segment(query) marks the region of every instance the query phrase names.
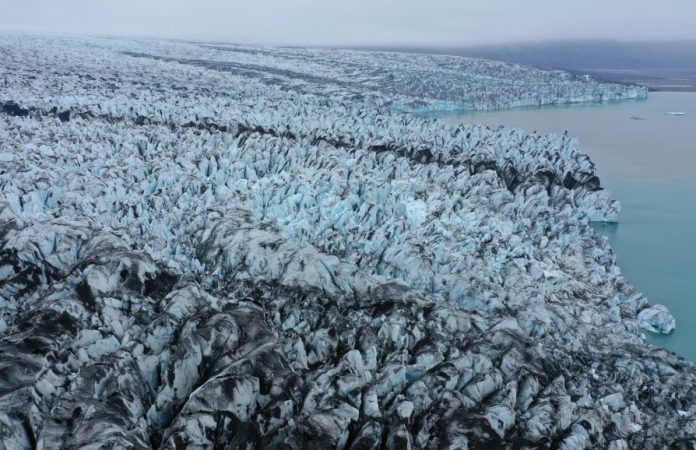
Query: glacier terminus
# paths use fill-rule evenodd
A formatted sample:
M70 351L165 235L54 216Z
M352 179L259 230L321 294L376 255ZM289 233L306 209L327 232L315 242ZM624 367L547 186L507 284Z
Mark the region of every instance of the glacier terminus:
M670 333L677 323L665 306L650 303L622 274L606 238L592 231L591 222L619 220L620 204L602 185L594 164L572 137L464 124L454 126L412 113L437 110L489 109L642 99L646 88L598 82L584 76L484 60L443 56L322 49L274 48L164 41L61 37L3 33L0 42L0 449L58 448L431 449L696 449L696 372L693 365L672 352L645 344L643 332Z

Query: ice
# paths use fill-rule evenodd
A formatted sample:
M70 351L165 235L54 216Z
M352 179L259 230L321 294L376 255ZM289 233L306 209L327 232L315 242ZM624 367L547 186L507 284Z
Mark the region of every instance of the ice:
M646 330L654 333L665 334L669 334L675 329L676 321L667 308L664 305L656 304L644 309L638 313L638 320L641 327Z
M314 448L429 448L485 445L507 449L520 444L566 448L661 448L693 440L696 419L678 414L694 402L692 367L672 353L644 345L639 325L670 329L670 316L662 307L653 306L622 277L606 240L592 231L591 220L616 220L621 206L601 185L593 163L572 138L466 124L455 125L400 112L464 107L479 109L644 97L644 88L600 83L573 75L493 62L449 57L308 49L277 49L189 43L1 34L0 39L0 80L8 82L0 100L0 368L0 446L19 449L59 442L66 447L99 445L137 448L195 446Z
M412 402L406 400L399 403L397 407L398 415L403 419L409 419L411 416L413 412L414 406Z

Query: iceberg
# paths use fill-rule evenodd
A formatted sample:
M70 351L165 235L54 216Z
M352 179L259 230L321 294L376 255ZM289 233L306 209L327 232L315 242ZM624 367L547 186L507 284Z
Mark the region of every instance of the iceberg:
M654 304L640 311L638 315L638 321L641 328L654 333L663 334L669 334L675 329L676 323L675 319L666 307L660 304Z

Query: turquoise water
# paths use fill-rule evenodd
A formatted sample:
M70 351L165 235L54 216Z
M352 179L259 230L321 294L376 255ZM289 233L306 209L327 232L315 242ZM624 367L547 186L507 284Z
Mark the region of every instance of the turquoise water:
M677 329L669 336L647 336L650 342L666 347L696 362L696 93L651 92L648 100L602 105L552 107L442 115L448 122L477 122L493 127L501 125L548 133L562 133L567 130L571 136L578 138L582 151L590 155L596 164L602 183L623 205L619 224L603 224L595 228L608 236L624 275L654 303L661 303L670 308L677 320ZM665 113L676 111L687 112L685 116L672 116ZM639 117L645 120L636 120L631 117Z

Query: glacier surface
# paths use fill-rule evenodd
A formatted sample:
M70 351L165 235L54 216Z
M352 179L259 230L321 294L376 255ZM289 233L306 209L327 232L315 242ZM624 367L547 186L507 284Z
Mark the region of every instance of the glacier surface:
M622 275L606 239L592 232L590 221L616 221L621 207L602 186L592 162L572 138L466 124L453 127L402 112L438 108L501 108L575 102L600 102L645 97L643 88L598 83L581 77L488 61L438 56L304 49L275 49L173 42L47 37L0 34L0 398L0 448L518 448L693 448L696 443L695 367L675 354L644 344L640 328L669 333L675 320L661 305L652 306Z

